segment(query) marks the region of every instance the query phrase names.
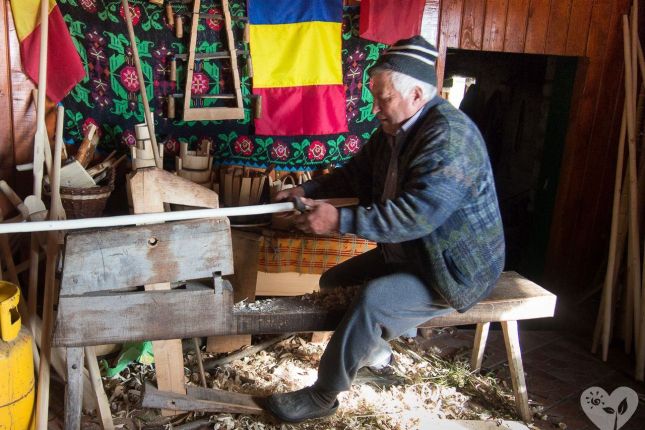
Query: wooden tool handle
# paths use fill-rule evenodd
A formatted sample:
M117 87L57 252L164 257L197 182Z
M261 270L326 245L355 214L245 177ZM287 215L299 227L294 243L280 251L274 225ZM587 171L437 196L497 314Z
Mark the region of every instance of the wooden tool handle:
M85 137L81 143L79 147L78 151L76 155L76 159L83 167L87 167L91 160L94 154L94 150L97 143L99 143L95 140L97 127L93 124L91 124Z
M182 38L183 36L183 19L181 15L176 15L175 20L175 34L177 38Z
M172 28L175 24L174 19L174 12L171 3L166 3L165 8L167 22Z
M253 114L255 119L260 119L262 116L262 95L258 95L253 98Z
M175 118L175 98L171 95L169 95L167 99L167 116L170 120Z
M171 61L170 70L170 81L175 82L177 81L177 61L174 57Z

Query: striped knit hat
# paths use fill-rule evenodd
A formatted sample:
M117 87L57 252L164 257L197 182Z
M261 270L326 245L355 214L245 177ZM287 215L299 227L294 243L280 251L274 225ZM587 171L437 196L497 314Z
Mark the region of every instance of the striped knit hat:
M390 70L396 71L432 85L436 87L436 75L435 64L438 56L438 52L434 46L421 36L415 36L411 38L397 41L381 54L373 68L380 67Z

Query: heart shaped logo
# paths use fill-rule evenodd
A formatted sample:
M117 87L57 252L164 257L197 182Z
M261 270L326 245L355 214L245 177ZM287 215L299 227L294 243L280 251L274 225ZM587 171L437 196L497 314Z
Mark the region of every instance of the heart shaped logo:
M583 410L589 419L601 430L618 430L626 424L635 412L639 401L637 393L632 389L628 387L620 387L614 390L609 396L604 389L598 387L590 387L583 392L580 398L580 403Z

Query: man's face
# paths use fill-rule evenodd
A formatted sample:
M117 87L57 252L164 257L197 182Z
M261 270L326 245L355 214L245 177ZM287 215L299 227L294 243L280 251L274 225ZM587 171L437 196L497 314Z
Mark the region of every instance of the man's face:
M373 96L373 104L372 111L376 116L382 125L384 131L389 134L395 134L400 127L402 123L415 114L422 105L420 98L420 91L417 87L405 98L395 89L391 81L391 75L388 71L382 73L378 73L371 77L370 84L370 89Z

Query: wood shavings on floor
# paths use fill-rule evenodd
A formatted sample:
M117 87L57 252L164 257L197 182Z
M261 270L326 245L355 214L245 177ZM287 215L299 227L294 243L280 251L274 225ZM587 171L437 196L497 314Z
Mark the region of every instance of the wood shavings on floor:
M425 429L424 423L439 419L459 419L484 420L500 423L504 420L517 420L511 388L493 378L470 373L468 364L464 361L446 361L433 354L422 351L414 339L392 341L395 359L393 380L383 380L361 370L352 391L341 394L339 410L335 416L294 425L280 424L269 416L255 416L187 413L177 417L161 417L158 410L147 410L140 407L143 385L147 381L155 381L154 366L132 365L114 379L104 381L117 428L124 429L162 428L167 429L178 428L183 430L203 428L220 429L251 429L255 430L318 429ZM207 383L209 387L260 396L295 390L312 384L316 379L316 370L325 345L311 343L298 336L293 336L251 356L247 356L207 372ZM199 376L193 350L185 354L186 384L199 385ZM212 356L204 353L205 359Z

